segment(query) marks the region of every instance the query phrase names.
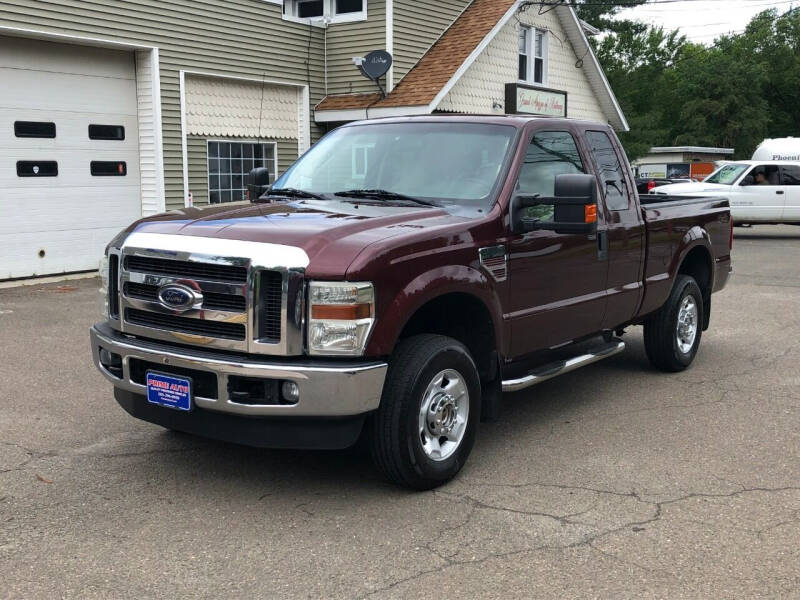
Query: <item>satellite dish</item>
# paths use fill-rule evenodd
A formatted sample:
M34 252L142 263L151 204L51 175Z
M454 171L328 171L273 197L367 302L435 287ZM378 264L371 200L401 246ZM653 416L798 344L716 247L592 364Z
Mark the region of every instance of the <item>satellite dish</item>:
M366 55L363 59L359 67L363 75L371 80L376 81L388 72L392 65L393 59L391 54L382 50L376 50Z

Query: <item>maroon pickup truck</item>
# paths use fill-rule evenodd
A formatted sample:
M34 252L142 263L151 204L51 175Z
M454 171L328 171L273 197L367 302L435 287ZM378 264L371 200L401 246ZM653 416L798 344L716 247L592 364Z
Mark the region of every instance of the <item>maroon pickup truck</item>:
M606 124L566 119L481 116L434 116L369 121L342 126L324 137L252 203L174 211L137 222L109 243L102 270L107 288L107 318L90 330L95 365L114 385L116 401L133 416L175 430L258 447L335 449L351 446L363 435L379 468L394 482L421 490L439 485L457 474L471 451L480 421L499 418L503 393L520 390L622 351L624 327L643 324L646 351L655 368L675 372L690 366L711 317L711 294L724 288L731 269L731 219L727 199L654 196L640 201L629 164L613 131Z

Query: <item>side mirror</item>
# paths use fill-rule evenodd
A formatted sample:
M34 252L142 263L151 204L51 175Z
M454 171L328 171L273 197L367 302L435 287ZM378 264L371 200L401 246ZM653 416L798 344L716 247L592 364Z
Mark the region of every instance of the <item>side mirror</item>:
M595 176L590 174L564 174L555 176L554 197L543 197L536 195L517 194L512 198L511 207L512 231L516 233L525 233L537 230L551 230L557 233L594 234L597 228L597 186ZM553 205L553 221L544 221L528 216L526 209L541 205Z
M270 187L269 176L269 169L262 167L251 170L248 175L246 184L249 200L253 203L260 198Z
M745 176L740 185L743 186L750 186L755 184L755 180L753 176L752 175L748 175L746 176Z

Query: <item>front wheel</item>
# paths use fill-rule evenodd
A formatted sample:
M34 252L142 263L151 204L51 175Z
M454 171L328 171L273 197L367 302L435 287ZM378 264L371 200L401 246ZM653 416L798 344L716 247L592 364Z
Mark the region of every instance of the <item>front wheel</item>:
M463 466L473 446L481 411L481 392L479 377L474 362L465 346L456 340L444 336L424 334L403 340L392 355L380 407L371 418L369 433L371 454L378 468L394 483L421 490L434 488L452 479Z
M703 295L694 278L687 275L678 275L669 298L662 308L644 323L644 339L646 353L652 365L663 371L676 372L684 370L692 363L698 350L702 333L702 321L704 313Z

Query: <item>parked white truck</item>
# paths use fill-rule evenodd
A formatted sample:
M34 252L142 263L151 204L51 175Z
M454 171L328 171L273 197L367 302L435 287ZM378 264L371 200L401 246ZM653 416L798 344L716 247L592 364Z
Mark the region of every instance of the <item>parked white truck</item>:
M732 216L736 225L757 224L800 224L800 138L766 139L756 150L752 160L726 163L701 183L684 183L662 186L655 189L652 193L674 195L727 197L730 203Z

